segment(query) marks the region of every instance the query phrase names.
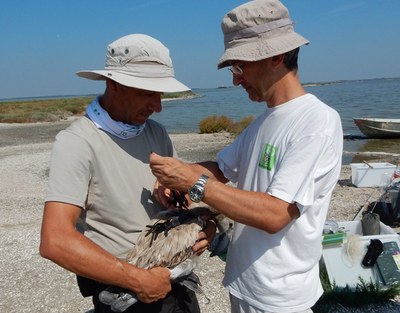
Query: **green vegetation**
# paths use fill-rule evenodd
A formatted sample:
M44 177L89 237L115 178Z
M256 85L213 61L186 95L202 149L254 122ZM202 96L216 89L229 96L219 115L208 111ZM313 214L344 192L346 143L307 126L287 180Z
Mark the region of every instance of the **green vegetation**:
M357 307L366 306L371 304L382 303L393 300L398 295L400 295L400 285L392 285L386 288L381 288L378 284L371 281L367 282L360 277L359 282L353 289L348 286L344 287L339 287L329 282L329 278L326 270L324 267L320 272L320 277L324 292L323 296L319 300L313 309L313 312L317 313L322 312L328 312L325 310L334 304L338 304L343 307Z
M207 117L200 121L199 125L200 133L215 133L224 131L228 131L229 132L233 125L233 121L224 115L218 116L212 115L214 116Z
M24 123L47 122L53 122L65 119L71 116L78 116L84 114L86 108L92 100L93 96L88 97L67 98L57 99L48 99L17 101L8 101L0 102L0 123ZM237 122L223 115L219 116L213 115L202 120L199 125L200 133L214 133L226 131L235 136L239 134L254 120L254 116L248 116ZM184 99L197 96L191 91L163 94L162 99Z
M0 123L27 123L49 121L57 121L61 119L64 119L70 116L83 114L86 108L91 101L93 97L83 97L79 98L51 99L26 101L4 102L0 102Z
M46 122L52 122L61 120L76 115L82 115L85 111L86 107L89 105L93 98L93 96L89 97L66 98L58 99L47 99L18 101L8 101L0 102L0 123L23 123ZM191 90L179 93L169 93L163 94L162 99L185 98L195 97L195 95Z
M197 95L190 90L188 91L172 93L165 93L162 95L162 99L173 99L182 98L184 99L191 98L196 96Z
M219 116L212 115L212 116L205 118L199 122L199 128L201 134L206 133L216 133L226 131L236 136L242 132L254 119L253 115L245 117L241 120L239 122L235 122L231 119L223 115Z

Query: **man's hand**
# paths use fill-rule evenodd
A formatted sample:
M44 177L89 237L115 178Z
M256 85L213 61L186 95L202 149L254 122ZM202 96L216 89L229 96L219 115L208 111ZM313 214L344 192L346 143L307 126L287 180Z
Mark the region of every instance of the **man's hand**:
M139 300L143 302L148 303L164 299L171 290L170 275L170 271L166 268L157 267L147 270L143 270L140 280L140 285L135 288L135 292Z
M193 167L177 159L169 157L162 157L153 152L150 155L150 167L153 173L156 177L160 185L164 186L165 190L157 194L161 197L163 192L165 197L166 195L171 196L170 190L175 190L180 191L186 192L197 180L199 174L194 171ZM168 192L167 189L170 189Z
M153 190L153 196L162 206L167 208L170 209L175 209L174 200L173 202L174 195L172 190L161 185L159 181L157 179L156 181Z
M145 303L149 303L164 299L169 291L171 290L170 279L171 272L165 268L158 267L153 269L145 270L142 269L135 272L138 274L137 281L139 284L135 291L123 291L117 287L111 286L99 293L99 300L104 304L109 305L112 312L123 312L139 300ZM155 285L154 281L158 281ZM137 286L137 282L133 285Z
M193 252L199 255L203 253L207 249L209 245L212 241L215 235L216 231L216 225L215 220L211 219L207 221L207 223L205 229L200 232L199 231L198 239L197 243L192 247Z
M188 208L191 202L186 193L166 188L160 184L158 180L154 184L153 192L153 196L162 206L167 208L171 210L178 208L184 209Z

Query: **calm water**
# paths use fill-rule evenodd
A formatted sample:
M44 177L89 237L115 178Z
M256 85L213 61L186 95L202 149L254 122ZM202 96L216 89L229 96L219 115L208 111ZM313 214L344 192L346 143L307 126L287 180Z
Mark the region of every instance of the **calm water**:
M367 117L400 118L400 78L393 79L377 79L371 80L349 81L327 85L306 87L307 91L315 95L338 111L342 120L344 135L363 136L353 122L353 117ZM249 100L245 91L241 88L222 88L218 89L198 89L193 91L201 97L185 100L163 102L163 111L151 117L164 124L170 133L199 132L198 124L202 119L211 115L225 115L237 121L246 116L252 115L257 116L265 110L265 103L254 103ZM343 163L358 162L357 158L370 159L366 152L383 152L393 154L400 154L400 140L374 140L362 138L355 140L345 140ZM357 152L362 152L361 157L353 156Z
M346 139L344 145L343 164L353 163L377 159L380 155L387 160L391 158L395 163L400 157L400 139L366 139L353 122L354 117L400 118L400 77L390 79L380 79L339 82L332 84L305 87L306 91L313 94L338 111L341 116L344 134L356 139L352 140ZM193 90L199 97L191 99L169 101L163 102L163 111L157 114L153 114L152 118L162 123L170 133L199 132L199 122L203 119L212 115L225 115L237 121L249 115L257 116L265 110L265 103L256 103L249 100L246 92L241 88L197 89ZM12 100L23 100L21 99L8 99Z

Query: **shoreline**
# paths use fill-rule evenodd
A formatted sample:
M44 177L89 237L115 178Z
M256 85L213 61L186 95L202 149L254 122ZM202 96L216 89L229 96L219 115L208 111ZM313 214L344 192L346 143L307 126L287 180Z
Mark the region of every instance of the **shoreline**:
M364 160L370 162L386 162L396 164L400 158L400 153L395 153L400 151L400 140L385 140L384 142L375 139L346 137L348 136L344 134L344 142L342 164L347 166L351 163L362 163ZM0 123L0 147L11 145L47 142L52 142L59 131L67 127L73 121L78 117L73 116L68 118L54 122L18 123ZM206 160L214 160L216 153L233 140L228 133L223 133L203 134L191 132L174 133L170 132L169 134L175 145L179 145L179 149L183 151L179 154L183 159L194 162ZM205 141L212 151L205 150L197 145L193 140Z
M67 126L69 121L47 123L41 127L37 124L21 125L0 125L0 192L2 196L0 200L0 265L2 269L0 276L0 284L7 287L0 290L0 312L88 312L92 306L91 301L81 297L76 284L75 275L40 257L38 252L44 195L46 191L51 147L56 133L63 127ZM198 295L200 306L203 312L212 313L230 313L228 293L221 284L225 264L219 259L208 257L208 253L203 253L199 266L196 271L201 280L205 294L211 300L209 304L203 295ZM345 164L342 168L340 178L334 190L328 215L328 220L341 221L352 220L358 210L370 196L373 190L378 196L381 188L357 188L351 184L351 167ZM181 158L194 162L212 158L219 150L230 142L231 138L228 133L208 134L171 134L171 138ZM399 312L400 302L388 302L381 306L369 306L360 310L348 308L342 311L337 310L333 312Z

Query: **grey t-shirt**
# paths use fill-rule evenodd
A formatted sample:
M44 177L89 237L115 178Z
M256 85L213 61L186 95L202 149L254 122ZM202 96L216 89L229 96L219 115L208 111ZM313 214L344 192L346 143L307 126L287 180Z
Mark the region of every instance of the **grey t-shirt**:
M57 135L52 152L48 190L45 202L54 201L72 204L82 208L80 223L86 236L112 254L120 258L125 258L127 253L135 244L138 234L145 226L153 215L161 209L157 204L153 203L151 195L155 180L149 166L149 158L151 151L163 156L175 156L175 151L165 129L158 123L152 120L147 120L145 128L141 134L131 139L120 139L96 127L88 117L83 116Z

